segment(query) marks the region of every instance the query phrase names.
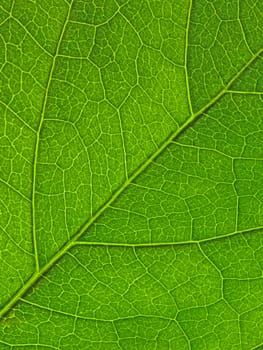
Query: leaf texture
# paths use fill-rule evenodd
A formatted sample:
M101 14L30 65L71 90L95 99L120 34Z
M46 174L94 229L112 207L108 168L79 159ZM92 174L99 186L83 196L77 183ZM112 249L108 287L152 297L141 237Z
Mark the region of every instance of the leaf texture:
M263 87L262 72L263 3L259 0L93 0L2 0L0 6L0 112L0 192L0 348L4 350L84 349L239 350L260 349L263 345L263 271L263 110L262 101Z

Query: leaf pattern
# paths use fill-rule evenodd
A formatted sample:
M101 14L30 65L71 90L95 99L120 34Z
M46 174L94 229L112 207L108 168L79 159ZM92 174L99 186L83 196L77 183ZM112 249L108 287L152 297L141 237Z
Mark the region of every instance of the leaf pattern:
M263 340L262 321L263 217L263 146L262 67L263 2L253 0L93 0L2 0L0 6L0 80L1 86L0 117L0 345L3 350L81 349L172 349L210 349L249 350L262 348Z

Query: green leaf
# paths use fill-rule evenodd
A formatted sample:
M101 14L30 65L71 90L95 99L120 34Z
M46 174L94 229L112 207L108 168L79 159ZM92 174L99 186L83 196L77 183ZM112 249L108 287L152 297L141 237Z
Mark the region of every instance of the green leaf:
M237 350L261 349L263 345L263 138L262 72L263 2L259 0L51 0L2 0L0 6L0 80L1 86L0 117L0 348L4 350L84 349Z

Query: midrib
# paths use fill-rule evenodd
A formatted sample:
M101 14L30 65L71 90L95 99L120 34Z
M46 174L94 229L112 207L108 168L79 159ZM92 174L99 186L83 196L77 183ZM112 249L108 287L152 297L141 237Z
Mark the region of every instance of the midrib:
M263 51L261 48L233 77L223 89L207 104L197 112L192 114L186 122L168 137L158 150L149 157L123 184L112 196L89 220L85 222L71 239L41 268L37 270L23 286L2 309L0 312L0 318L7 314L20 299L23 296L38 282L40 278L58 262L58 260L62 258L69 249L76 245L77 241L84 233L106 210L141 173L168 147L173 141L202 115L206 111L216 103L222 96L228 92L228 90L235 80L239 78L240 76ZM47 90L44 98L40 122L38 132L35 152L33 176L33 194L34 194L35 186L37 158L39 143L39 136L44 117L48 93L55 65L55 58L57 57L61 42L70 14L72 3L69 8L68 14L61 32L56 50L51 67L47 85ZM38 267L36 240L35 229L35 223L34 221L33 232L34 245L36 256L36 267Z

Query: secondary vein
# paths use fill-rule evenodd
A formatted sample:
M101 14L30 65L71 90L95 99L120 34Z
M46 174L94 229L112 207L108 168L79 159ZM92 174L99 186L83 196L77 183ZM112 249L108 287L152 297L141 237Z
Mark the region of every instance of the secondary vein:
M188 103L191 115L193 114L192 103L191 104L190 91L189 83L188 70L187 64L188 54L188 49L189 43L188 45L189 37L189 32L190 22L192 7L192 0L189 0L189 7L187 17L187 21L185 37L185 50L184 64L185 76L187 95Z
M36 185L36 181L37 165L39 148L40 138L40 134L44 120L49 92L53 74L56 62L56 58L58 55L60 48L63 36L64 36L65 29L69 20L70 15L72 6L72 2L69 6L68 13L63 26L60 33L54 56L53 57L50 69L46 86L46 92L44 96L42 107L40 120L37 132L36 139L34 156L33 165L33 169L32 192L32 233L33 245L35 260L36 271L39 271L39 263L37 243L36 230L36 220L35 203Z

